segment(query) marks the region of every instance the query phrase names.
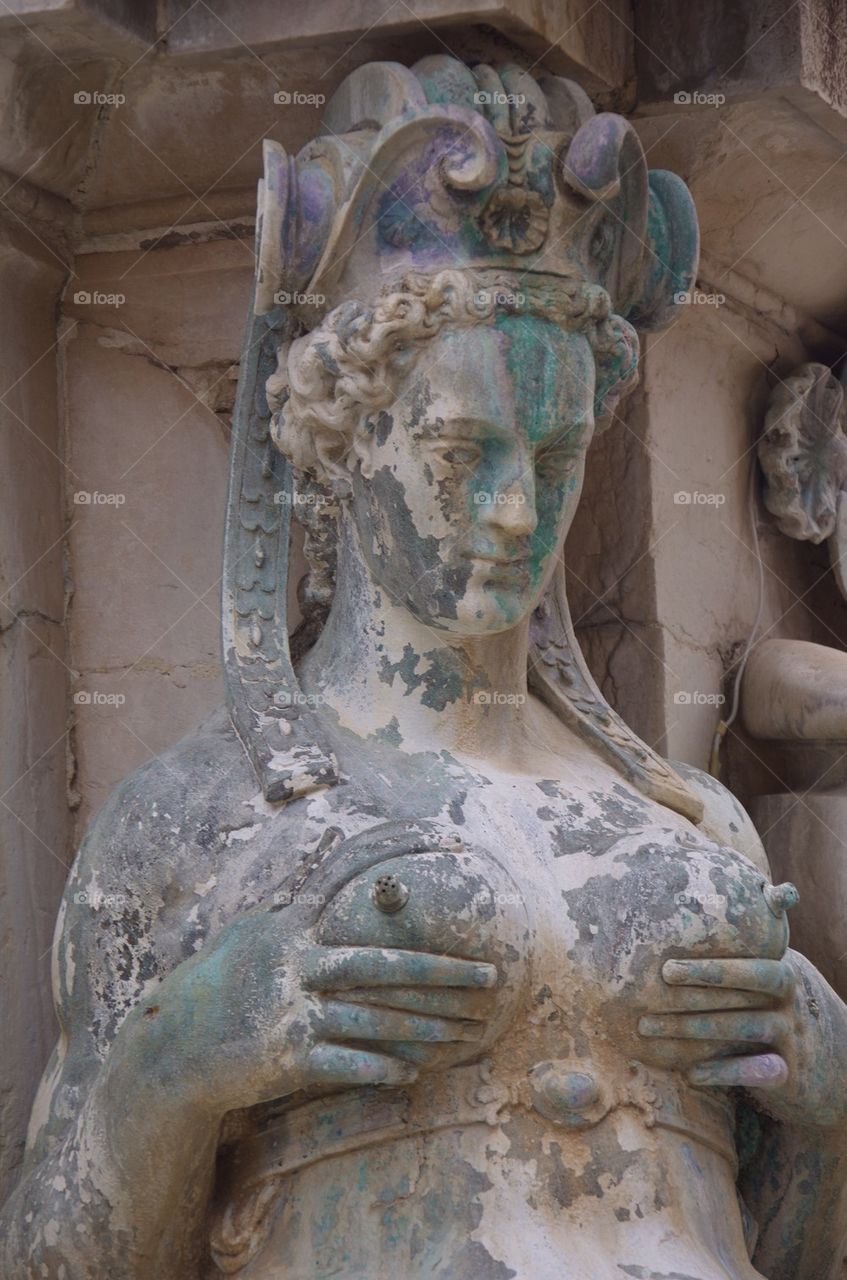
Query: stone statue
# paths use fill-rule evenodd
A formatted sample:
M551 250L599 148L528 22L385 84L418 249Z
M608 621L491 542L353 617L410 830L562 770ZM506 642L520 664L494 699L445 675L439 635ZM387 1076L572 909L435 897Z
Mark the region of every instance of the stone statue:
M727 791L695 770L674 770L637 739L604 701L576 647L564 589L561 547L579 497L587 447L637 375L637 329L663 325L696 272L697 226L686 187L670 173L651 172L629 123L593 110L577 85L508 67L469 69L447 56L365 66L348 78L327 108L322 134L294 159L270 144L260 193L259 274L236 414L224 584L227 709L120 785L89 831L70 879L56 946L56 1001L62 1036L34 1109L25 1177L5 1212L4 1280L193 1280L223 1274L258 1280L438 1278L442 1280L824 1280L837 1274L845 1243L847 1009L809 962L787 948L792 886L773 886L752 826ZM305 622L288 643L284 601L291 513L303 520L311 570L300 591ZM103 918L85 902L116 894L122 905Z
M847 680L847 652L838 647L794 639L765 638L752 652L742 684L744 724L751 736L762 740L762 751L774 779L782 782L782 790L756 797L750 806L760 831L765 832L768 855L775 872L797 880L802 899L791 921L797 943L844 998L847 994ZM826 544L840 596L847 598L847 440L844 433L845 406L843 385L826 364L806 363L773 388L757 453L765 481L763 497L781 532L797 540Z

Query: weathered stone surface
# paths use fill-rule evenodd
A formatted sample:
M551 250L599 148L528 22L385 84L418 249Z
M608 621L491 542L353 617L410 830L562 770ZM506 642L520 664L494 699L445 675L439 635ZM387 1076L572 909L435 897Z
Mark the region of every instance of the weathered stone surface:
M214 342L185 286L212 293L208 306L224 303L224 276L159 276L148 282L150 294L134 306L132 283L97 273L97 263L88 263L85 286L109 294L119 285L128 292L126 306L94 314L106 323L80 323L66 349L67 408L70 438L68 495L73 591L69 620L75 696L94 700L75 706L75 734L82 821L87 821L121 776L193 725L220 697L218 645L220 577L215 554L221 543L227 440L222 421L198 397L176 364L205 357L226 385L225 336L217 325ZM221 314L242 311L244 291L241 287ZM71 313L87 315L93 308L70 305ZM166 313L180 318L165 328ZM123 699L119 706L96 699ZM229 345L230 365L238 348Z
M664 632L657 617L655 596L658 567L654 555L655 528L651 513L653 456L645 438L648 428L644 378L640 385L622 405L614 428L595 438L588 452L583 495L565 545L565 559L576 634L592 673L609 701L645 741L664 751L666 719L664 699Z
M767 638L753 651L743 680L742 705L745 728L754 739L772 775L765 793L755 797L754 810L775 867L790 869L802 892L803 908L797 925L797 941L841 994L847 993L843 901L847 886L844 852L847 842L847 809L843 763L847 738L847 652L807 640ZM756 449L763 477L763 499L780 532L795 540L828 545L834 573L818 575L847 598L845 585L847 442L844 435L844 397L842 385L826 364L814 362L801 365L773 387ZM839 635L815 615L815 633L838 643Z
M758 288L766 311L768 296L789 304L803 318L809 317L839 334L844 332L847 289L840 165L847 139L847 123L826 106L785 93L774 100L761 97L736 102L731 96L723 106L677 106L670 95L661 107L653 107L636 125L653 164L667 165L685 176L697 203L707 255L703 265L713 292L737 293L747 284L753 301ZM821 337L809 335L813 346Z
M66 48L75 44L103 47L111 42L113 47L127 54L134 48L136 56L157 39L155 0L9 0L0 19L0 29L17 33L24 24L51 48L55 45Z
M619 427L593 443L587 459L585 500L576 517L567 548L577 629L596 678L612 701L647 740L672 756L706 768L717 723L728 711L730 680L757 613L759 580L750 516L748 480L754 457L748 405L765 406L773 373L787 372L803 349L795 333L785 332L783 317L771 318L726 293L717 306L718 290L703 273L694 297L671 330L646 340L641 387L621 406ZM808 640L814 636L821 605L807 593L810 569L800 548L792 548L757 514L765 571L761 633Z
M341 47L372 31L394 31L413 38L425 27L441 31L441 51L458 52L452 44L452 32L477 26L492 28L542 58L559 74L578 75L588 89L623 89L633 71L633 14L631 0L616 0L598 7L587 0L545 0L535 4L522 0L467 0L447 6L442 0L420 0L413 6L384 7L378 0L366 0L352 9L340 0L333 0L312 11L306 8L285 15L285 22L271 0L260 0L246 9L234 0L217 0L186 12L183 0L167 0L166 15L174 30L169 43L175 53L238 52L242 43L261 50L287 44L304 45L331 34Z
M800 902L791 922L792 942L807 955L842 998L847 992L847 937L845 903L847 896L847 878L845 874L844 833L847 828L847 798L844 794L844 780L839 775L838 765L847 745L843 739L826 753L818 751L811 762L816 781L829 768L827 792L810 792L801 799L795 791L757 795L750 805L759 830L765 833L769 860L776 876L789 878L801 888ZM797 773L789 767L785 774L797 783Z
M212 0L199 5L188 0L170 0L159 7L150 0L9 0L0 16L0 32L12 37L30 29L44 49L70 58L90 49L132 61L153 50L159 40L169 54L214 57L251 52L256 61L279 49L303 50L318 45L338 47L339 54L374 31L379 37L402 35L406 40L433 31L440 32L441 49L449 48L455 32L487 28L523 47L561 73L580 75L591 88L622 89L633 75L633 14L631 0L614 0L599 7L588 0L546 0L532 5L525 0L466 0L458 6L441 0L418 0L414 6L383 6L376 0L363 0L354 7L332 0L317 6L280 6L268 0L254 0L248 7L229 0Z
M469 0L465 9L437 0L416 7L376 3L303 5L177 3L172 6L98 0L64 0L60 3L14 0L0 11L0 32L5 56L0 64L0 100L8 126L0 140L0 169L8 170L11 184L25 178L35 191L68 200L66 233L143 230L172 236L175 224L228 234L217 220L253 219L262 138L276 137L295 149L314 135L321 109L348 72L368 59L409 61L448 49L472 62L499 58L508 46L509 60L583 78L589 87L613 103L631 99L634 65L631 0L599 5L586 1ZM76 211L91 212L90 220L76 220Z
M652 173L626 120L593 112L578 89L537 84L516 69L467 68L440 54L407 70L370 67L329 111L340 133L288 163L277 146L267 148L258 288L235 407L222 614L228 706L126 778L103 806L70 874L55 954L56 1004L66 1035L34 1109L28 1168L5 1217L5 1273L119 1280L234 1274L264 1280L295 1274L450 1276L452 1280L619 1280L619 1276L829 1280L843 1257L842 1160L847 1114L839 1086L847 1040L847 1008L787 940L793 885L772 885L748 818L713 778L685 766L680 775L618 716L591 676L575 641L561 560L593 432L609 429L638 369L637 331L665 324L695 283L697 224L684 186L669 173ZM146 612L117 581L109 613L136 628L131 650L108 619L95 623L93 584L81 574L73 626L113 691L143 644L187 669L185 638L150 635L178 586L198 594L215 517L189 522L181 481L199 474L211 497L220 475L225 415L194 334L162 323L161 294L183 290L182 313L207 314L209 247L152 259L122 337L99 305L68 347L75 464L103 494L139 470L139 503L82 502L74 563L90 569L107 539L117 573L142 561L132 539L157 560ZM646 509L625 530L639 556L643 631L668 608L670 573L651 534L672 491L630 450L604 452ZM309 526L308 644L289 646L286 556L298 503ZM652 451L657 425L672 475L689 455L653 406L673 388L656 339L633 442ZM583 557L614 547L603 590L627 607L615 570L635 567L599 519L583 525ZM708 466L737 467L737 439L707 437L708 405L683 409ZM114 748L118 706L89 701L88 741ZM660 640L666 669L688 641L669 630ZM751 366L719 350L733 388ZM184 556L184 574L155 552L158 538ZM121 533L96 522L128 509ZM686 582L685 607L707 609ZM169 421L161 455L155 417ZM713 539L693 524L689 544Z
M672 97L675 91L739 95L764 94L804 86L844 115L847 104L842 53L847 32L847 16L839 0L807 0L797 6L788 0L753 0L741 6L730 0L707 0L695 8L677 5L671 0L641 0L636 8L638 41L636 48L640 101L647 102Z

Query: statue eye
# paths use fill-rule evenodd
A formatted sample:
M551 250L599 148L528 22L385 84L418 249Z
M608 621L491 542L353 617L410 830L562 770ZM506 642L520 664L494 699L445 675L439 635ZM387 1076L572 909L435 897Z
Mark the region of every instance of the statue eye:
M536 462L536 472L540 477L553 479L560 478L569 468L572 462L572 457L566 450L553 448L546 450L538 455Z
M436 447L436 452L443 461L451 465L472 466L478 462L483 454L477 445L461 443L449 443Z

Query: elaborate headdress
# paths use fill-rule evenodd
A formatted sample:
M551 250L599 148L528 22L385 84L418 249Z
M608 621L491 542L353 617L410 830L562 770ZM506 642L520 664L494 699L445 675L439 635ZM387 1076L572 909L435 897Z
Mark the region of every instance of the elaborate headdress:
M337 780L335 762L321 742L320 722L299 697L288 644L286 597L292 489L291 469L272 444L265 382L276 367L278 350L346 299L370 303L409 274L468 268L493 281L524 279L572 298L561 322L579 327L593 294L605 289L616 312L640 330L667 324L677 295L690 289L696 270L699 231L685 183L668 171L648 171L641 143L628 121L617 115L596 113L578 85L557 77L536 78L515 66L469 68L449 56L431 56L409 69L397 63L368 63L346 78L325 109L321 134L292 158L277 143L265 142L265 179L259 184L258 269L252 323L248 325L233 429L232 466L224 565L224 658L230 713L269 800L288 799ZM644 791L697 821L702 807L677 774L639 739L608 705L590 675L572 632L561 568L533 620L530 682L540 697Z

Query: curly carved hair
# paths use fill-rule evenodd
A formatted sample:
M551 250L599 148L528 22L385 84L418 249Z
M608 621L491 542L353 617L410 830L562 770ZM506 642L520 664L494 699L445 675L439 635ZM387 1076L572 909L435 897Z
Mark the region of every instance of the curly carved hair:
M536 315L571 331L583 333L592 347L596 360L595 417L606 418L637 380L638 338L633 328L622 318L612 314L609 296L601 287L551 276L523 277L501 273L445 270L431 276L411 272L372 305L355 301L345 302L329 313L320 326L281 353L281 365L267 383L268 402L274 413L272 428L275 443L299 470L324 480L356 453L356 443L370 413L391 406L403 376L409 372L426 342L444 330L493 323L498 314Z

